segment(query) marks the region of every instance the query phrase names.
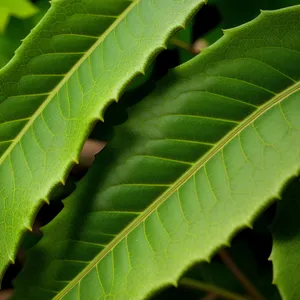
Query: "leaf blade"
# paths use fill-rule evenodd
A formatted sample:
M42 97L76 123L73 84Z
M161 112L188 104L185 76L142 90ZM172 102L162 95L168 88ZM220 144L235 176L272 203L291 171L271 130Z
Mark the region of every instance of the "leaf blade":
M145 69L149 61L163 46L169 35L176 29L184 25L188 16L205 2L200 0L186 0L181 2L169 0L163 2L142 0L114 0L98 2L92 1L83 1L83 6L76 1L54 1L45 17L26 39L17 51L15 57L0 71L0 137L1 145L0 149L1 205L3 230L0 253L0 267L1 273L13 259L17 250L17 244L24 229L29 228L35 213L43 202L47 202L50 191L59 182L63 182L72 164L76 163L83 142L95 121L101 119L106 108L113 100L117 101L120 94L129 80ZM168 18L160 17L168 11ZM137 21L140 26L132 27ZM156 26L150 26L154 22Z
M298 238L299 223L297 214L299 210L298 200L299 198L299 178L295 178L286 188L281 200L279 201L276 216L272 226L273 246L270 258L272 261L274 270L273 274L273 282L279 289L282 299L298 299L300 294L299 287L299 278L296 274L298 273L298 251L299 247Z
M31 261L20 278L19 293L26 294L28 286L58 288L56 281L69 281L60 287L55 299L73 296L85 296L89 287L95 287L95 297L127 295L129 299L140 299L162 285L174 284L185 269L196 261L207 260L217 248L227 243L235 232L245 226L250 226L254 217L279 194L283 183L298 172L299 148L299 118L300 74L295 65L300 47L299 43L285 39L278 53L276 49L277 37L299 34L299 22L300 6L272 12L264 12L257 20L227 32L223 39L207 49L195 59L174 70L153 94L132 109L128 120L117 129L114 139L96 159L95 164L75 192L65 203L65 208L57 218L44 229L45 237L32 252ZM29 271L36 257L47 266L48 274L41 278L41 273ZM84 265L77 265L77 269L70 270L70 260L86 261ZM49 250L54 237L62 243L55 249ZM285 59L290 53L284 46L295 52L293 59ZM83 242L94 244L91 248L79 246ZM273 52L272 60L263 51L268 52L270 47ZM87 190L92 200L85 202ZM252 58L263 57L263 62L256 61ZM277 166L273 161L280 161L283 165ZM58 233L56 228L62 228L64 223L65 228ZM51 275L53 264L57 270ZM46 257L40 257L41 253L47 253ZM282 61L290 61L286 66ZM271 130L270 126L276 126L275 130Z

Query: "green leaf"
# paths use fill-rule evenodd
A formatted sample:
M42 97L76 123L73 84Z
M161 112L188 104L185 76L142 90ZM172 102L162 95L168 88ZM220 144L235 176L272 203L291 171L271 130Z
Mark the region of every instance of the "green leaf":
M4 31L8 23L9 19L11 15L17 17L21 19L24 19L32 16L38 12L37 8L28 0L1 0L0 7L0 33Z
M38 23L50 6L48 1L39 1L34 5L38 8L38 12L31 17L26 19L21 20L16 18L11 18L4 33L0 35L0 69L13 57L15 50L21 45L21 40L25 38L29 33L32 28Z
M206 261L221 246L229 243L230 238L240 229L251 224L256 215L279 195L283 184L299 171L300 145L300 24L300 5L291 8L270 12L263 12L260 17L250 23L228 31L223 38L194 59L172 71L156 90L130 110L128 120L116 128L114 137L97 157L93 166L74 192L65 202L65 207L59 215L43 229L44 237L33 249L25 267L16 284L15 299L111 299L141 299L163 285L175 284L183 271L197 261Z
M299 178L295 178L289 185L283 194L282 199L278 203L277 213L272 227L273 239L273 247L271 257L273 264L274 271L273 282L277 285L283 300L296 300L300 299L300 283L299 270L300 248L300 228L299 213L300 185Z
M218 9L221 15L222 23L203 37L211 44L222 36L222 29L225 29L240 25L244 23L249 21L254 18L258 15L261 9L266 10L278 9L284 7L300 4L298 0L254 0L250 1L230 0L210 0L209 3L211 5L215 5Z
M187 17L203 4L205 0L133 0L93 0L58 0L52 2L52 6L41 22L34 29L17 51L15 57L0 71L0 274L9 263L13 261L22 232L31 226L33 217L43 202L48 202L49 193L59 181L63 182L72 164L78 161L80 149L92 126L98 119L102 120L105 109L112 101L116 101L126 85L136 74L143 73L150 60L163 48L169 35L177 29L184 27Z

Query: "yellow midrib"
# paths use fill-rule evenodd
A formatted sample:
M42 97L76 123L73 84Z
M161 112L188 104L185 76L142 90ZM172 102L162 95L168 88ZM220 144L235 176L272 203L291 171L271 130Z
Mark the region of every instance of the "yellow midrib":
M182 185L202 167L217 153L227 144L242 132L244 128L245 128L256 120L267 111L285 99L290 95L300 89L300 82L298 82L277 95L258 108L254 113L249 116L238 125L230 132L226 135L203 157L196 162L195 166L191 168L185 173L168 189L156 200L139 216L130 224L126 227L108 244L106 248L95 257L67 286L55 296L54 300L62 299L63 296L69 291L98 263L120 242L162 204L175 191Z
M86 52L74 65L66 74L62 80L58 84L49 94L46 98L42 105L37 109L10 145L4 152L0 158L0 167L3 162L26 133L30 128L34 122L41 114L47 105L48 105L55 95L69 79L79 67L104 40L110 33L126 16L132 9L135 6L141 1L139 0L133 0L131 4L122 12L113 24L111 24L103 34L99 38Z

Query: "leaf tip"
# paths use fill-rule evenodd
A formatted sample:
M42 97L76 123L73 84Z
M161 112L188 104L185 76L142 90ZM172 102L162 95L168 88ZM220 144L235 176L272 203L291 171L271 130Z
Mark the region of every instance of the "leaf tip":
M44 228L46 225L42 227L39 228L41 229L39 229L43 236L45 234L44 229Z
M140 70L139 73L140 74L144 76L145 76L146 70L144 69L142 70Z
M179 284L177 280L173 280L175 281L171 281L170 284L170 285L176 287L174 288L178 288Z
M32 230L33 230L31 225L27 224L26 223L24 227L29 231L32 232Z
M246 223L245 226L250 229L253 230L253 225L249 222L250 223Z
M178 30L185 30L187 25L186 23L182 24L181 24L177 26Z
M225 243L224 241L224 246L230 248L231 246L231 242L230 241L226 241Z
M50 203L49 199L47 198L43 198L45 199L42 199L45 203L49 205Z
M268 258L268 261L273 261L273 253L274 255L273 249L272 251Z
M160 51L167 50L167 48L168 48L166 44L163 44L159 49Z
M102 114L102 113L96 117L96 120L100 121L104 123L104 116ZM116 100L115 100L116 102L118 101Z
M272 282L271 281L272 285L279 285L277 284L278 280L277 282L277 277L275 275L273 271L273 275Z
M228 29L221 29L221 30L223 34L223 35L227 35L231 33L232 32L232 28Z
M15 264L15 260L14 257L9 255L9 261L11 264Z
M211 264L211 257L207 257L209 258L204 259L205 262L209 264L210 262Z
M78 165L79 163L79 159L75 157L76 158L72 158L72 161L73 163Z
M269 11L267 10L260 9L260 15L265 15L269 13Z

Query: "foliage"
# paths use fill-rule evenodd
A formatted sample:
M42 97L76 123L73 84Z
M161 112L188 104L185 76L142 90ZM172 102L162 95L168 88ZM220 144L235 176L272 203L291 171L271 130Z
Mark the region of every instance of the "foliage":
M2 272L9 262L13 262L20 237L25 228L31 228L32 219L43 202L49 202L49 194L55 185L64 181L71 166L78 161L79 152L84 140L88 135L92 124L99 120L103 120L103 113L108 104L117 100L127 82L139 73L143 73L149 61L164 45L166 39L173 31L183 26L186 19L204 1L192 0L177 1L173 0L158 1L138 0L131 1L123 0L113 0L101 2L84 0L80 6L77 0L71 1L55 1L42 21L24 41L14 57L0 72L0 134L1 138L0 151L0 188L1 192L0 199L1 210L0 217L4 221L0 228L0 271Z
M0 33L0 68L4 66L14 55L14 51L18 48L21 43L21 40L25 38L29 33L32 28L37 24L49 7L49 3L45 0L41 0L34 4L39 11L29 18L23 19L19 19L15 17L11 17L8 23L4 32ZM0 22L4 20L0 18Z
M300 279L298 275L299 271L299 239L300 225L298 213L299 211L299 202L300 188L299 179L295 179L285 190L283 194L282 199L279 203L278 213L274 221L273 228L274 243L273 250L271 257L274 265L274 283L278 285L280 291L284 299L295 300L300 298Z
M29 251L25 266L15 283L14 299L140 299L147 297L181 299L180 292L194 300L206 294L234 299L299 299L300 283L297 276L298 225L296 200L299 194L299 179L288 185L287 181L299 175L300 135L299 67L300 39L300 6L263 12L252 22L226 31L223 37L192 60L174 69L162 80L153 86L157 62L149 69L146 76L132 83L132 79L139 73L143 73L158 51L164 48L167 40L204 2L199 0L152 0L121 0L97 1L60 0L54 2L44 18L25 40L13 59L0 72L0 182L1 226L0 266L3 271L9 260L13 261L22 232L31 226L35 214L42 201L62 198L71 193L64 202L65 207L56 218L43 228L44 237ZM94 128L93 135L102 140L112 124L117 124L107 146L97 157L93 165L74 191L57 185L58 181L65 182L72 163L78 161L78 154L96 119L106 120ZM278 8L296 3L292 0L253 2L239 14L232 13L241 3L234 0L211 0L223 17L221 26L241 24L258 15L258 7ZM278 286L281 296L271 284L271 266L264 262L270 252L256 242L252 253L248 247L249 233L270 240L268 214L257 216L280 196L285 187L273 226L274 244L272 259L274 266L274 281ZM176 51L176 45L186 44L179 52L179 60L183 63L193 56L189 49L195 30L191 22L187 29L176 34L173 44L171 36L169 47ZM22 33L9 37L10 28L19 28L14 18L0 41L13 41L4 50L4 64L30 25ZM230 246L231 239L244 227L254 227L253 231L245 230L236 236L229 251L234 260L247 274L252 283L234 271L230 257L222 249L218 258L213 256L222 246ZM220 25L203 36L212 43L219 37ZM167 285L179 286L179 290L170 289L158 296L153 292ZM26 236L23 248L29 247L39 239ZM128 89L117 106L110 102L118 99L128 84ZM36 24L43 13L23 22ZM148 88L154 90L147 96ZM292 281L287 274L293 274Z
M1 0L0 7L0 33L4 31L11 15L20 18L26 18L30 17L36 13L37 11L36 7L29 1L27 0Z
M34 250L28 268L29 273L22 276L23 284L19 294L31 298L30 290L41 298L47 298L47 292L63 290L57 294L58 299L70 293L73 297L88 297L91 290L96 291L95 295L127 295L131 299L142 298L158 285L176 282L183 268L196 260L205 260L240 227L249 226L254 216L272 197L276 196L284 180L297 172L298 147L299 126L296 116L299 110L298 93L299 72L292 67L296 65L297 56L290 58L290 53L299 49L288 38L282 41L282 48L271 56L268 51L281 36L289 36L298 17L296 8L276 13L265 13L254 22L228 32L220 42L206 51L191 63L175 70L161 83L159 88L130 111L128 120L117 129L113 139L102 153L78 188L66 202L66 207L56 219L44 229L45 238ZM278 31L287 18L290 22L282 32ZM252 43L259 32L262 43ZM281 64L288 56L291 67ZM276 131L271 131L270 124L277 124ZM37 260L41 269L32 269ZM283 161L281 166L274 164L277 159ZM55 238L57 244L56 248L50 247ZM242 195L244 200L241 207L238 201ZM222 227L214 225L215 219ZM236 69L229 68L234 62ZM207 127L211 130L196 130ZM85 200L89 194L89 205ZM225 223L230 216L231 223ZM270 22L278 26L269 26ZM99 175L100 165L103 171Z
M221 21L219 25L204 36L208 41L208 42L212 43L222 36L222 29L231 28L247 22L258 16L261 10L272 10L281 8L284 6L290 6L299 4L299 0L254 0L250 1L230 0L225 1L221 0L209 0L209 5L217 7L220 14Z

